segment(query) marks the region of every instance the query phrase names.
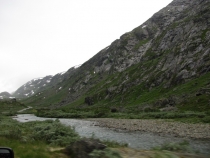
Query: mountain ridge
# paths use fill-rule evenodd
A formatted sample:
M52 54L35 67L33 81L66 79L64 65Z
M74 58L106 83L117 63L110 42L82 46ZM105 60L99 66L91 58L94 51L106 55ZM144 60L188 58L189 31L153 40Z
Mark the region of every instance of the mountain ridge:
M142 106L141 109L148 106L155 109L171 107L176 108L191 97L201 94L205 96L205 105L200 110L206 109L208 105L208 100L210 83L208 82L209 78L210 64L210 26L210 2L203 0L198 1L194 0L190 1L186 0L174 0L169 5L162 9L141 25L131 31L124 34L118 39L114 41L107 47L100 51L90 59L77 68L71 68L61 77L58 75L54 83L47 86L34 96L30 97L24 101L27 104L31 104L38 107L51 107L52 109L66 107L66 109L81 109L86 110L92 107L99 107L103 110L112 107L120 107L122 110L128 106ZM188 90L180 91L179 87L188 87ZM183 98L182 95L188 96Z

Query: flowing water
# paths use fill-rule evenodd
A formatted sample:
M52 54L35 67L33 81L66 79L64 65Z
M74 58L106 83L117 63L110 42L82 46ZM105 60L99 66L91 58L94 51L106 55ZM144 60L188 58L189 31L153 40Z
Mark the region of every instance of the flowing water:
M66 119L60 118L62 119L59 119L62 124L69 126L74 127L76 132L78 132L80 136L85 137L93 137L98 138L101 140L107 140L116 141L120 143L127 143L129 147L139 149L150 149L154 147L156 147L168 142L181 142L185 140L189 142L194 151L198 151L201 153L206 154L210 154L210 142L208 141L185 139L187 138L179 138L168 135L166 135L162 136L157 134L145 132L133 132L122 130L115 130L107 128L97 126L97 123L93 121L82 120L78 119ZM55 120L55 118L48 118L36 117L35 115L31 114L22 114L14 117L17 121L23 122L34 121L43 121L48 119L52 119Z

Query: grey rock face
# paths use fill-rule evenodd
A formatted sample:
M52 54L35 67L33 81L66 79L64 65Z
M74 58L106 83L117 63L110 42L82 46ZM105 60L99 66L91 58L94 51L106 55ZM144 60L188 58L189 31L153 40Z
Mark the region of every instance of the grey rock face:
M139 79L128 86L129 79L123 81L114 88L114 90L108 88L106 93L118 93L121 89L122 86L128 90L133 86L138 85L146 81L150 90L154 87L159 85L165 81L165 88L178 84L183 83L200 75L209 71L210 70L209 49L209 44L210 24L208 18L210 14L209 5L210 7L210 1L198 1L194 0L190 1L186 0L175 0L170 4L161 10L150 19L132 31L121 36L119 40L114 41L110 46L104 49L91 59L89 61L94 69L95 74L92 75L94 76L98 74L124 72L125 70L133 65L139 65L139 69L134 73L143 72L139 75ZM147 68L144 63L152 62L152 61L156 63Z
M210 71L210 1L206 0L174 0L173 2L161 10L141 25L130 32L124 34L118 39L114 41L107 47L102 50L78 68L71 68L66 73L53 76L50 83L41 90L47 90L43 93L53 95L62 93L62 100L64 100L54 104L56 106L64 106L73 102L81 97L86 98L84 102L89 105L95 104L95 100L99 101L103 99L112 101L114 94L125 94L129 95L129 91L132 91L136 87L143 84L144 88L150 91L155 87L161 85L165 88L169 88L188 81L206 73ZM121 101L123 104L123 95L122 95ZM20 89L24 90L24 86ZM17 94L19 90L15 92Z

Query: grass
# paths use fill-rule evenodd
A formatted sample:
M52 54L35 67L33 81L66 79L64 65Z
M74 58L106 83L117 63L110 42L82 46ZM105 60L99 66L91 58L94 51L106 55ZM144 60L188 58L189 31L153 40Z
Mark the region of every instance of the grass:
M131 119L165 119L182 122L189 123L210 123L210 114L207 112L200 112L188 111L182 112L184 111L170 112L160 112L156 111L152 112L140 112L136 111L130 112L117 112L113 113L109 111L110 112L103 111L103 108L102 110L97 112L91 111L79 111L81 112L76 111L72 111L69 113L60 111L52 110L47 112L43 112L37 113L37 116L45 117L58 118L112 118Z
M25 143L26 142L21 142L18 140L14 139L10 139L2 137L0 137L0 146L6 146L12 148L14 152L15 156L15 157L24 158L39 158L37 157L44 158L52 158L52 157L56 158L57 156L65 158L66 156L60 151L56 153L57 152L52 152L49 150L49 146L45 143L41 141L37 141Z
M1 111L0 113L3 115L11 116L17 113L17 111L18 111L27 107L27 106L15 100L7 99L3 99L5 100L0 100L0 107Z
M108 148L107 148L103 150L95 150L93 151L88 155L92 158L122 158L118 152L116 151L114 151Z
M145 44L150 40L148 39L144 40L138 41L140 42L136 44L133 49L135 51L137 51L139 48L140 47Z
M77 140L80 139L79 135L72 129L61 124L58 120L54 121L50 120L41 122L37 121L24 123L20 123L10 118L5 116L1 116L0 119L0 146L5 146L9 147L13 149L15 154L15 157L28 158L28 157L32 158L43 157L41 158L64 157L68 157L60 150L56 151L52 151L49 149L55 148L53 149L64 147Z
M180 142L177 142L165 143L158 147L155 147L152 149L161 151L164 150L176 152L180 152L184 153L182 152L189 153L195 153L195 152L197 153L198 151L194 151L190 148L189 143L190 142L184 141Z
M200 91L203 88L208 88L209 85L210 73L207 73L189 81L184 82L186 83L176 85L172 85L168 88L164 88L164 84L158 85L149 90L149 87L154 81L157 77L164 74L158 73L156 77L150 78L148 80L148 84L146 81L142 81L138 84L135 83L139 77L139 73L135 72L137 68L141 71L142 67L149 67L153 68L152 65L156 65L157 59L154 59L154 61L143 62L147 65L141 65L137 64L130 67L124 72L115 74L110 77L106 76L89 89L86 94L79 97L72 102L68 103L56 110L58 112L52 111L40 111L36 114L39 116L56 117L78 118L95 117L117 117L114 115L123 115L127 118L129 114L131 118L141 118L137 115L144 115L141 111L134 109L139 106L149 105L154 107L153 109L158 110L154 105L158 101L163 98L169 98L171 97L178 98L178 102L176 106L180 112L190 111L199 112L203 112L209 109L209 93L202 94L201 96L196 96L196 93ZM114 106L115 107L123 107L123 114L114 114L110 113L110 108ZM47 106L57 100L58 102L60 101L56 99L57 95L53 100L49 99L49 98L39 103L40 105ZM90 106L86 105L84 101L87 96L93 98L94 104ZM114 91L107 95L107 88L117 86L118 88ZM128 74L130 80L125 82L119 88L119 85ZM67 89L63 89L62 93L59 94L59 97L64 97L64 91ZM142 78L147 74L142 74L141 77ZM205 120L204 122L208 122L208 117ZM135 114L131 114L131 109ZM98 79L94 79L95 82ZM183 96L186 96L183 100ZM47 104L48 100L50 102ZM111 81L108 83L106 82ZM50 97L53 98L54 96Z

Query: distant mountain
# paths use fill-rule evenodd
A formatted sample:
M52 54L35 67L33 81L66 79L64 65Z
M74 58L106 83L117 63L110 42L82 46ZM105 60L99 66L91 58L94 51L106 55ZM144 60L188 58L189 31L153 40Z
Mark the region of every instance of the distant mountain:
M78 109L86 111L93 106L103 111L112 107L117 107L122 110L141 110L146 107L157 108L176 107L188 109L193 107L197 110L207 110L209 105L210 72L210 1L204 0L174 0L174 1L154 15L144 23L130 32L126 33L112 43L79 67L70 69L66 72L53 77L47 77L40 80L32 80L15 92L15 96L19 97L32 96L24 101L27 104L38 106L45 106L53 108L68 107L67 109ZM142 15L135 15L137 20Z
M0 95L0 99L9 98L11 97L11 94L7 92L1 92Z
M33 79L25 84L23 85L15 91L12 95L13 97L20 98L27 98L32 96L36 94L38 94L44 90L50 87L52 87L56 85L66 79L74 70L80 66L80 65L70 68L67 72L62 72L57 74L53 76L48 76L40 78Z
M38 92L43 90L46 86L48 86L51 81L52 77L53 76L47 76L43 78L40 78L34 79L28 82L16 90L13 95L14 96L17 98L24 98L33 96L34 94Z

